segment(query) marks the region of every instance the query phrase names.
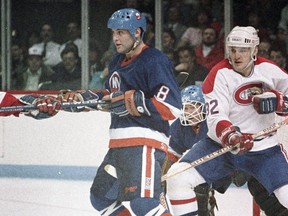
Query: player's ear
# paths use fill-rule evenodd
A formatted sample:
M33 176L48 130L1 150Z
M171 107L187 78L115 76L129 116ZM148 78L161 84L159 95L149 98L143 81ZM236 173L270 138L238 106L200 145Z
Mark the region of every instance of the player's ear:
M135 32L135 37L138 39L142 38L141 37L142 32L141 28L137 28Z

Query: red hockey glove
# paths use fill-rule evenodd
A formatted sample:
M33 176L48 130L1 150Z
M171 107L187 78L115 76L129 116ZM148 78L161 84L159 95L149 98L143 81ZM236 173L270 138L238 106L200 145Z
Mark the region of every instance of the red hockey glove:
M284 96L282 92L275 90L269 90L271 91L267 91L262 94L256 95L252 98L254 109L260 114L266 114L270 113L275 112L278 114L288 114L288 100L286 96Z
M121 117L123 116L127 116L129 114L133 116L140 116L145 115L149 116L151 115L149 111L146 106L145 101L144 93L142 91L138 90L129 90L124 93L120 91L116 92L114 92L110 95L111 101L111 112Z
M222 135L220 136L221 142L223 146L234 146L233 150L231 152L234 154L238 154L240 155L249 150L253 147L253 139L252 134L245 133L241 133L237 131L235 127L232 126L227 128L222 132Z
M101 91L94 92L89 90L87 91L78 91L64 90L60 90L60 93L59 91L58 96L62 98L63 102L82 102L90 100L97 100L95 101L102 99L104 95L105 94ZM65 111L76 112L80 112L85 110L85 108L86 107L72 107L74 108L69 108L65 109ZM87 108L91 109L98 110L98 106L88 106Z
M27 115L32 117L36 119L43 119L51 117L57 114L61 108L61 98L57 98L52 96L39 95L33 94L31 95L26 95L20 98L19 100L24 104L32 104L37 106L38 108L38 110L29 111Z
M35 100L34 104L38 107L40 113L48 113L48 115L53 116L57 114L61 108L61 98L57 98L52 96L46 96L42 98L40 96L39 98Z

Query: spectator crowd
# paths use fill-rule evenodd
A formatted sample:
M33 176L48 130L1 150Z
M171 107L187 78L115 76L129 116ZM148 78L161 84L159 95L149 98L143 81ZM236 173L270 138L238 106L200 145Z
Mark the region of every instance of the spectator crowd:
M168 55L175 66L175 76L185 73L187 77L179 84L182 89L189 85L201 84L212 67L225 57L224 42L224 0L205 0L183 1L167 0L162 2L164 15L163 21L162 46L164 53ZM39 34L32 33L27 44L21 44L18 38L12 38L11 53L12 70L11 75L11 90L42 90L81 89L81 50L82 44L80 23L72 21L66 24L67 41L61 44L54 41L55 33L51 24L45 22L39 30ZM256 28L261 42L259 46L259 55L268 59L287 71L288 41L288 4L284 1L277 7L271 5L271 1L234 1L235 5L242 10L233 11L233 25L249 25ZM90 79L89 88L102 88L107 74L107 64L115 51L114 46L108 46L107 50L101 50L97 40L91 36L89 46L89 71ZM126 0L123 7L135 8L142 12L147 21L147 31L143 39L148 46L155 46L155 36L154 1Z

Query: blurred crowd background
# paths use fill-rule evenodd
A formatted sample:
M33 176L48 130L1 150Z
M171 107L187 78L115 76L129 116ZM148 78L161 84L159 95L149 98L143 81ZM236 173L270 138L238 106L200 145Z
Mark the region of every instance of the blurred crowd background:
M107 65L115 51L111 38L110 31L107 27L107 21L113 12L118 9L129 7L138 9L147 19L147 31L144 38L146 44L155 48L156 33L155 28L155 4L156 0L88 0L89 42L83 39L81 32L81 0L8 0L11 4L11 41L10 52L6 52L11 58L11 66L9 72L1 70L1 90L25 90L29 91L69 89L75 90L82 88L81 78L84 73L89 75L88 87L94 89L102 89L108 72ZM224 0L162 0L162 9L163 16L161 20L163 27L161 34L162 51L170 57L174 64L176 77L184 73L188 73L188 77L180 88L193 84L201 84L209 71L214 65L225 57L224 35ZM287 0L231 0L232 27L236 25L249 25L257 28L260 39L259 55L269 59L282 68L287 71L288 37L288 5ZM88 58L89 65L84 70L80 63L83 56ZM81 54L84 43L88 43L89 56ZM6 9L1 1L1 17ZM7 41L1 40L1 46ZM3 55L0 62L3 63Z

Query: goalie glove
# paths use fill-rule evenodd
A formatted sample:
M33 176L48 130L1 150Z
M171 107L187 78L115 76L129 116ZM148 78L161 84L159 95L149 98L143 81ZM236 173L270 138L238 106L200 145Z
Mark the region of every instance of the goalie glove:
M233 126L231 126L223 130L219 138L220 138L221 142L224 147L229 146L234 146L234 147L231 151L231 153L240 155L249 150L253 147L254 143L252 135L253 134L243 133L242 133L236 130L239 129Z
M59 97L61 97L63 102L82 102L90 100L96 100L94 101L100 100L102 99L105 93L105 91L100 91L94 92L89 90L87 91L78 91L64 90L60 90L60 91L58 94ZM92 109L97 110L101 109L102 110L99 106L98 108L99 105L95 106L79 107L81 106L70 108L64 109L65 111L74 112L80 112L86 110L87 112L86 107L88 110Z
M142 91L138 90L129 90L124 93L120 91L111 93L110 95L111 103L111 112L121 117L126 116L129 114L133 116L140 116L144 115L149 116L151 115L149 111L146 106L145 101L144 93Z
M275 112L278 114L283 115L288 115L288 100L286 96L281 92L276 90L271 90L263 93L264 94L255 95L252 99L254 109L260 114L267 114Z
M39 120L39 119L43 119L51 117L57 114L61 108L61 98L57 98L52 96L39 95L34 94L30 95L27 95L23 96L18 100L24 104L29 105L36 105L38 108L38 110L35 110L27 112L26 115L27 115Z

